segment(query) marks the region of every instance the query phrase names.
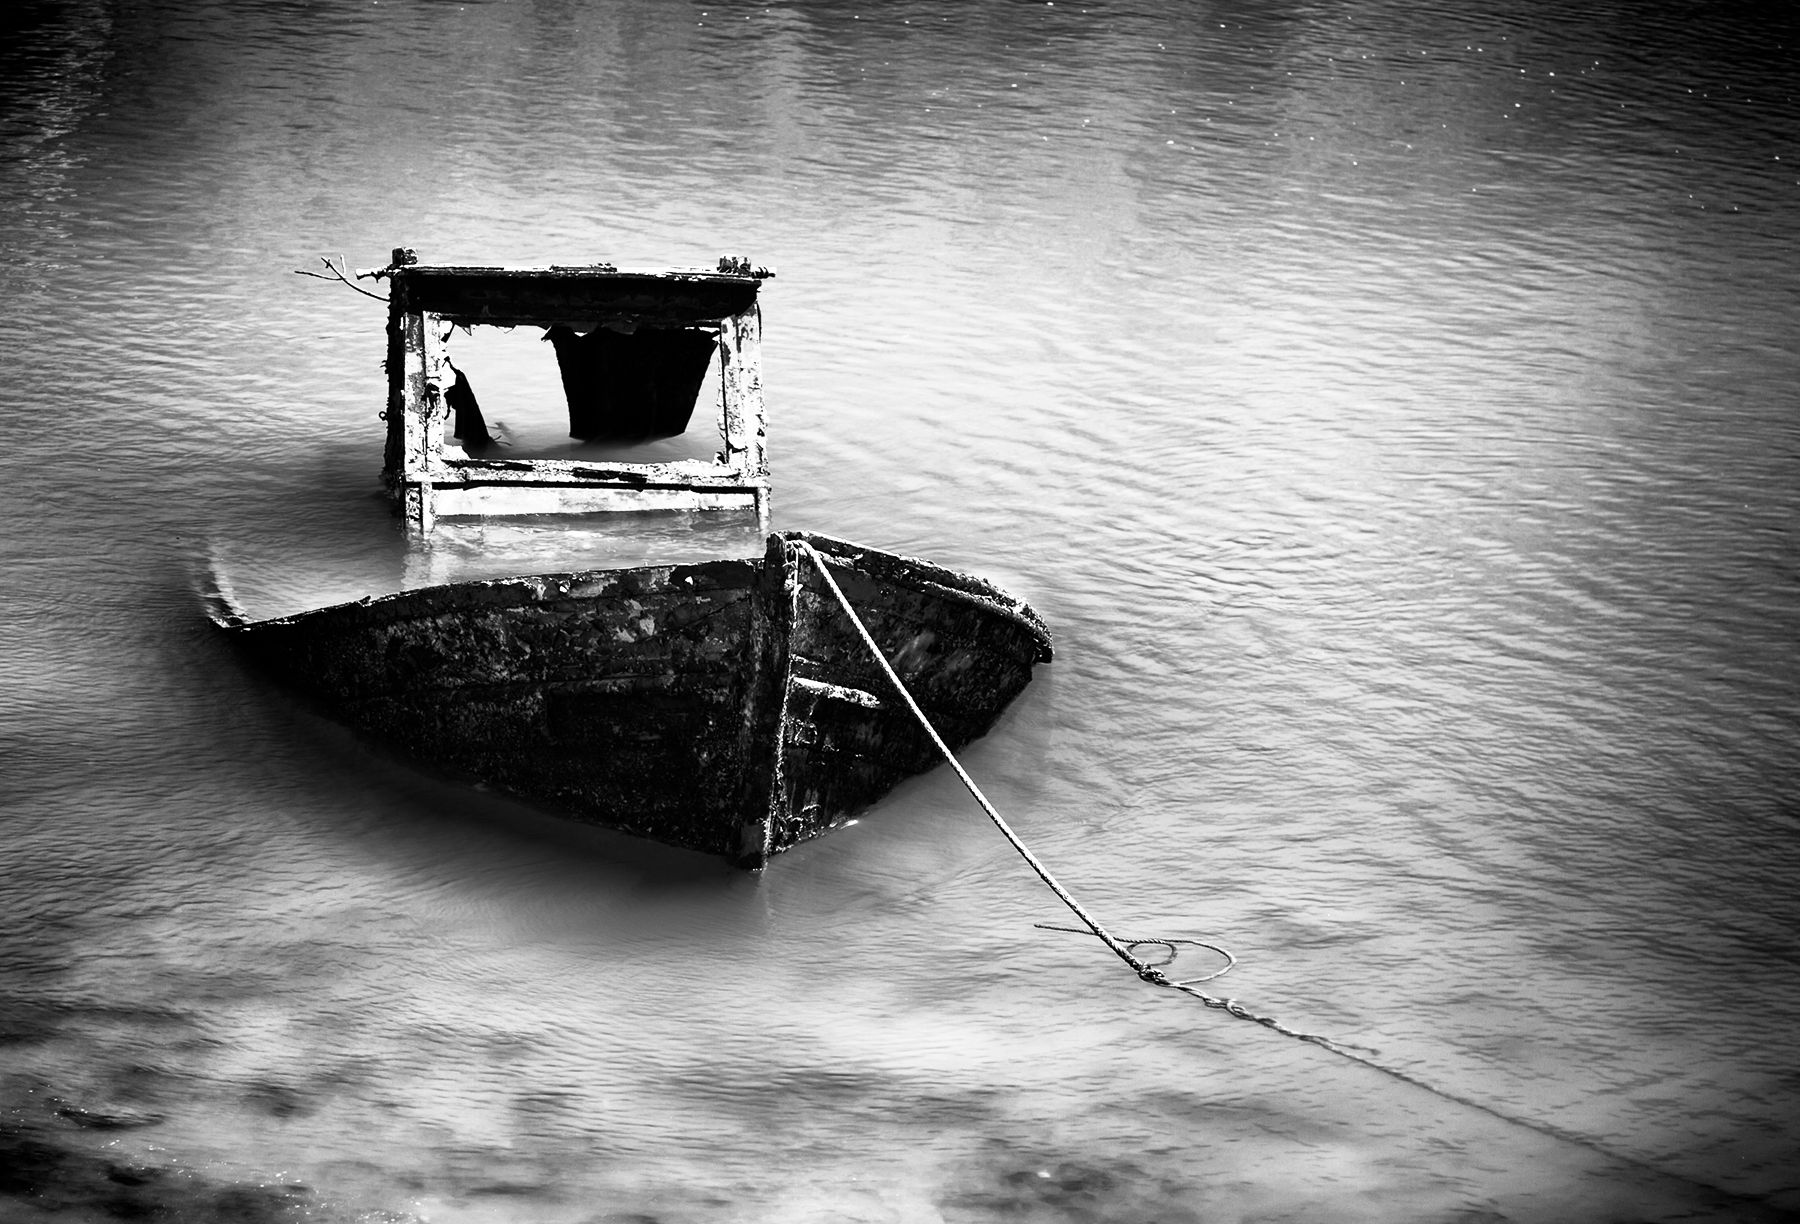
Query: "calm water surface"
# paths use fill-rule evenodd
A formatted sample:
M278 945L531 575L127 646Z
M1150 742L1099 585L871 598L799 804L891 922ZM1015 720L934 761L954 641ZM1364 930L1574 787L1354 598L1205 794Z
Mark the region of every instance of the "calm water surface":
M0 276L7 529L0 537L0 1217L53 1221L117 1218L492 1221L1594 1221L1779 1219L1800 1211L1800 803L1800 25L1789 11L1720 5L1342 3L353 3L23 2L0 40ZM1037 851L1115 928L1224 941L1242 962L1217 988L1447 1096L1139 984L1090 940L1034 930L1062 913L943 770L753 879L683 854L556 822L389 762L245 673L198 617L195 576L218 563L257 611L286 610L441 577L747 547L744 524L694 518L457 529L409 553L379 497L382 307L293 271L329 253L371 267L403 243L429 261L702 264L733 252L779 268L764 297L777 526L816 529L981 572L1034 602L1056 630L1060 653L967 763ZM493 349L483 395L525 446L558 447L539 345Z

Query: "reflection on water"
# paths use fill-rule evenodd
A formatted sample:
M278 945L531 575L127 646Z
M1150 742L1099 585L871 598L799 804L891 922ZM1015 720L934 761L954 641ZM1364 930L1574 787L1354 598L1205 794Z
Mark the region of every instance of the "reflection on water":
M1800 754L1797 196L1792 16L1516 3L1483 14L1399 5L619 5L479 3L321 10L271 1L229 7L25 5L0 43L0 286L10 307L0 715L8 782L0 802L0 1199L61 1221L150 1212L235 1219L640 1220L1761 1219L1800 1208L1791 1183L1795 826ZM216 568L258 614L461 577L757 552L755 524L728 515L458 525L409 551L380 496L383 307L290 272L328 253L365 267L399 244L432 261L707 265L726 252L780 268L763 293L776 520L971 569L1030 599L1056 630L1059 655L968 760L984 788L1082 899L1119 927L1222 940L1243 962L1220 987L1298 1029L1330 1035L1441 1089L1585 1140L1560 1143L1134 982L1087 940L1032 929L1062 915L941 770L755 879L673 851L557 822L392 762L247 676L197 616L193 585ZM553 365L497 350L478 382L486 412L558 449Z

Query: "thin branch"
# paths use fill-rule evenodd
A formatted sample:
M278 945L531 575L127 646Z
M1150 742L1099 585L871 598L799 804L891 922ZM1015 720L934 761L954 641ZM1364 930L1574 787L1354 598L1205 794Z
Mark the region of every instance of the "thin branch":
M304 269L292 270L297 274L324 280L337 280L359 293L378 301L387 302L388 298L361 288L345 275L332 261L330 257L321 257L321 262L326 266L330 276Z

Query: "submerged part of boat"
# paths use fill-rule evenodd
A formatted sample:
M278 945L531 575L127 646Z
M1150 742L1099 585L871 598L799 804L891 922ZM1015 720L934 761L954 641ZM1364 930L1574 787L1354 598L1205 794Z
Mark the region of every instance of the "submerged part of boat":
M1052 652L1050 633L1029 606L984 581L920 561L815 535L777 532L760 558L540 575L423 588L265 620L249 620L219 597L210 614L258 664L318 700L335 716L391 748L561 814L761 868L770 856L835 826L941 758L819 576L824 563L921 709L952 748L982 736Z

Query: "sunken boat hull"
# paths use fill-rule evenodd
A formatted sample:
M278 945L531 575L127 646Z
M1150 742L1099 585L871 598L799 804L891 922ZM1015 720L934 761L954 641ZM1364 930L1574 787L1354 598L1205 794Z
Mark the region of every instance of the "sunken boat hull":
M317 700L336 717L398 751L567 816L761 867L774 853L826 831L940 760L928 736L896 693L817 570L823 562L940 736L954 748L985 733L1051 652L1049 634L1032 609L985 582L925 563L813 535L771 535L763 558L530 576L425 588L257 622L220 607L213 616L256 662Z

